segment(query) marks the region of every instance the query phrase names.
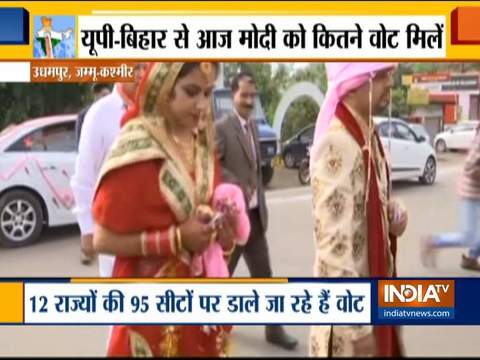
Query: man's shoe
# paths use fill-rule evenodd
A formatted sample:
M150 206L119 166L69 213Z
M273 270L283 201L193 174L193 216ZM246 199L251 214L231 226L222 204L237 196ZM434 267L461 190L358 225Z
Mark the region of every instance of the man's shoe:
M281 347L287 350L293 350L298 346L298 341L293 337L287 334L282 326L266 326L266 339L268 342Z
M473 258L466 256L462 254L462 256L461 267L468 270L480 271L480 265L478 262L477 258Z

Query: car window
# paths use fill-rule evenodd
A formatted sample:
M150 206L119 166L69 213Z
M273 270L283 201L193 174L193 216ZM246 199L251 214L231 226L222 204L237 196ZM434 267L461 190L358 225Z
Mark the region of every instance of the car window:
M402 140L412 141L416 141L416 137L412 130L408 127L405 125L397 123L395 126L394 138Z
M428 133L424 127L425 126L419 125L411 125L411 129L413 130L416 135L420 136L428 136Z
M471 131L475 130L476 126L476 124L466 124L464 132L465 131Z
M387 122L385 122L378 126L378 132L380 137L384 137L386 138L390 136L389 125L391 125L392 131L391 133L392 137L394 133L394 129L393 124L391 124Z
M471 131L475 129L476 128L476 124L463 123L465 124L460 124L454 127L453 128L453 132L458 132Z
M71 121L44 127L45 128L38 129L24 136L8 148L7 151L19 151L64 152L72 152L76 150L75 133L75 122Z
M259 95L257 93L256 99L255 97L254 107L252 111L251 118L255 119L260 118L265 119L266 117L261 103Z
M233 108L233 101L231 97L227 96L216 96L214 99L216 106L215 105L216 112L215 117L218 119L222 118L225 114L231 112Z
M311 127L303 131L300 137L300 141L303 143L311 143L313 140L314 131L314 127Z
M75 122L70 122L57 125L50 126L43 129L43 139L46 146L46 150L50 152L50 151L63 152L75 151L76 147L75 128Z
M45 147L41 140L42 138L42 130L36 130L23 137L10 146L6 151L22 151L20 152L29 151L45 151Z

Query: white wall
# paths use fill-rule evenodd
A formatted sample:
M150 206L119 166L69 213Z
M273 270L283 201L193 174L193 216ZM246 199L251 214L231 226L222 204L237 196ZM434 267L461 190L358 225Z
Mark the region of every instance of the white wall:
M420 107L414 110L412 114L413 116L426 117L442 117L443 115L443 107L440 105L428 105L430 106L426 106Z
M474 91L468 90L470 91L458 91L459 97L459 104L461 108L461 114L459 120L468 120L469 118L470 106L470 95L479 93L478 91Z

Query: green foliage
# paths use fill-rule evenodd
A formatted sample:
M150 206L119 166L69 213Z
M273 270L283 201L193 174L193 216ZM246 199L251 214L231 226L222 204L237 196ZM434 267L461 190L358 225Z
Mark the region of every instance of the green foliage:
M285 116L286 116L285 120L282 127L281 136L281 140L284 141L295 135L298 131L311 124L314 124L318 114L319 110L319 106L315 101L308 97L301 97L292 103L290 107Z
M272 63L227 63L226 67L226 79L229 79L241 69L248 70L254 74L268 120L271 123L283 93L291 86L298 82L308 81L317 85L324 94L327 89L327 81L324 63L310 63L303 67L296 68L290 63L283 63L277 64L276 71L272 71ZM414 107L407 105L407 88L401 84L402 75L417 73L454 72L480 71L480 63L452 62L419 62L417 63L399 63L394 80L394 87L392 93L392 115L396 117L407 118L412 111ZM319 110L314 101L307 97L298 99L292 103L286 115L281 135L282 140L290 137L307 125L315 122ZM384 116L389 111L385 109Z
M76 113L92 101L89 84L47 83L0 83L0 131L10 123L18 123L34 117L66 113ZM291 63L279 63L274 67L272 63L225 63L224 69L225 73L226 87L232 77L241 70L248 70L254 74L268 121L272 123L276 109L284 92L295 83L302 81L309 81L316 84L324 94L327 88L327 82L324 63L310 63L302 67L296 67ZM395 75L395 84L392 96L393 101L392 112L394 116L406 117L413 109L406 104L407 88L401 85L401 76L405 74L440 72L457 72L480 71L480 63L444 63L400 63ZM318 111L318 107L310 98L300 98L295 101L287 112L282 131L282 138L288 138L302 128L315 121Z
M317 85L325 93L327 85L324 63L312 63L295 71L292 63L279 63L274 72L271 63L229 63L225 65L225 78L229 84L231 79L237 73L242 70L250 71L254 76L263 106L269 123L272 124L276 109L281 99L283 93L291 86L301 81L309 81ZM319 109L318 105L310 98L307 97L298 99L292 103L287 113L282 130L282 139L286 139L307 125L314 122L317 116Z
M31 118L59 114L74 113L78 112L92 100L89 84L44 83L0 83L0 131L8 125L14 123L19 123Z
M407 104L407 88L401 85L396 87L392 89L392 117L407 118L411 111L412 107Z
M289 85L291 86L295 83L303 81L308 81L318 86L321 91L325 94L327 90L327 80L325 68L325 63L309 63L306 67L298 69L293 75Z
M234 75L241 71L247 71L253 74L257 85L257 89L267 117L267 119L271 124L276 106L280 99L280 94L274 83L278 84L278 80L272 74L272 68L270 63L229 63L225 65L225 77L229 85Z
M293 102L290 107L285 116L281 132L281 140L283 141L288 139L294 135L300 130L307 126L315 123L319 110L320 110L318 105L311 97L301 97ZM298 69L291 75L286 83L285 89L292 86L296 83L304 81L311 82L318 86L321 91L325 94L327 87L327 81L324 63L311 63L305 67Z

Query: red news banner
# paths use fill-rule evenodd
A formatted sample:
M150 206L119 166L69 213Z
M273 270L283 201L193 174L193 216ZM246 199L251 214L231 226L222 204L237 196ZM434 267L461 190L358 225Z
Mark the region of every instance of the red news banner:
M31 73L31 82L126 82L134 81L134 71L135 61L104 60L86 60L82 61L77 60L73 61L45 60L32 60L30 69Z

